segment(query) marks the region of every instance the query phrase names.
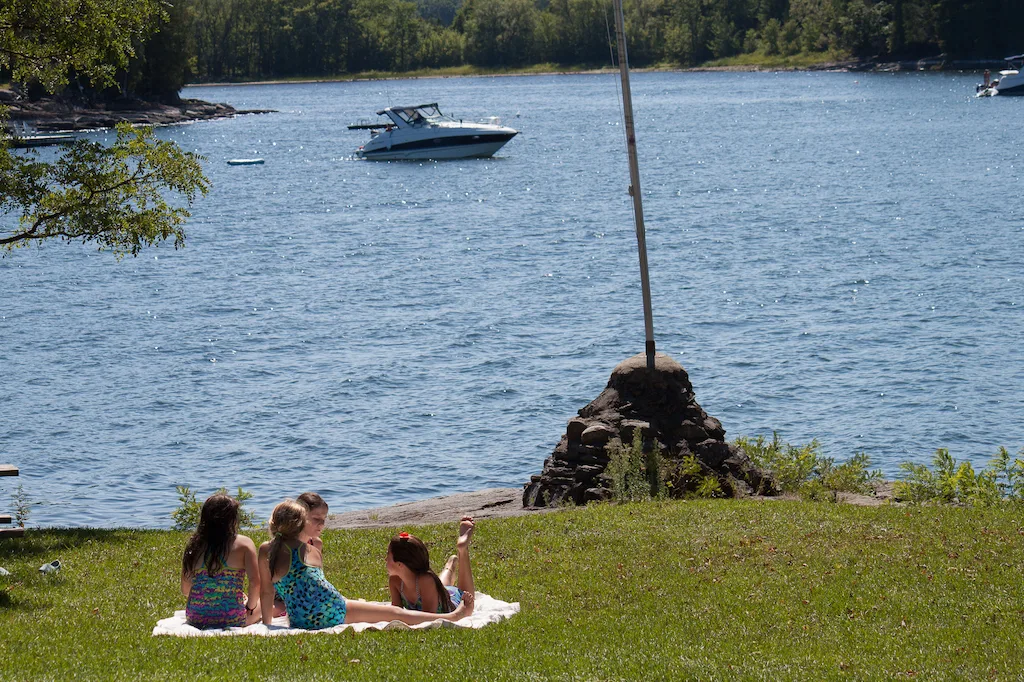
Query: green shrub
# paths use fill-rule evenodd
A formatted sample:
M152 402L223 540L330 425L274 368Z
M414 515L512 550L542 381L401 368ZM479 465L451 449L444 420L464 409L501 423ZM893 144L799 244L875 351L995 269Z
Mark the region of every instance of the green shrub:
M836 466L830 457L819 461L819 472L821 481L825 489L838 492L846 492L864 494L870 493L875 483L881 482L882 474L880 470L869 470L870 458L865 452L857 453L841 465Z
M704 475L700 478L693 496L700 498L708 499L712 498L723 497L724 493L720 483L716 477Z
M866 453L858 453L842 464L836 465L835 459L821 456L819 442L815 440L803 445L791 445L782 441L777 432L773 432L773 438L769 441L762 435L752 439L741 437L734 442L755 464L771 473L782 492L797 493L806 498L816 500L835 499L835 492L869 493L874 483L882 480L881 470L869 470L870 458Z
M173 529L181 531L194 531L198 524L203 503L198 500L195 493L190 487L178 485L176 489L179 497L179 506L170 514L174 522ZM245 508L245 503L253 497L252 493L239 487L234 497L239 503L239 527L244 530L261 527L254 512ZM210 494L228 494L227 488L221 488Z
M957 462L945 448L938 449L934 455L931 469L928 465L906 462L899 464L904 477L895 484L895 493L898 498L913 504L935 503L958 504L974 506L992 506L1005 500L1013 502L1024 500L1024 462L1018 457L1011 462L1009 452L1002 446L985 469L977 473L969 462ZM1018 454L1024 457L1024 448Z
M722 488L721 483L716 476L703 473L703 468L694 455L688 454L676 463L670 465L667 476L670 480L667 484L670 490L678 491L676 496L706 499L724 497L725 493Z
M798 488L797 492L801 499L817 502L836 502L837 498L836 491L828 489L820 478L815 478L805 482Z
M815 473L819 465L818 451L821 446L816 439L803 446L795 446L782 442L777 432L773 432L772 441L767 441L763 435L759 435L752 441L744 436L739 438L733 443L746 453L756 465L771 472L782 492L796 492L802 484L809 480Z

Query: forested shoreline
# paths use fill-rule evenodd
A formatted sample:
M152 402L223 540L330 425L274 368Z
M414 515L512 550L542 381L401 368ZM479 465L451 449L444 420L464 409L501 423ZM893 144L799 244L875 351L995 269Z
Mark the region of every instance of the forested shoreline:
M136 50L136 57L117 80L120 94L173 98L185 83L234 82L304 78L335 78L362 72L399 72L443 68L516 69L542 64L578 68L610 64L611 0L180 0L169 6ZM948 60L997 59L1024 49L1024 1L1005 0L625 0L625 16L630 59L633 66L693 67L714 60L739 60L746 65L790 59L804 63L853 60L880 61L910 60L941 55Z

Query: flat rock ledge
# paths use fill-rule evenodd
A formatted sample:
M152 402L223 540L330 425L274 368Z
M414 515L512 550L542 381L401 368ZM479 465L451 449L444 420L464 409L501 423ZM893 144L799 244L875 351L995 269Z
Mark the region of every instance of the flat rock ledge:
M456 522L466 515L472 516L475 520L525 515L553 511L558 509L526 509L520 504L522 488L493 488L472 492L455 494L364 510L351 511L330 515L325 527L334 529L398 527Z
M670 477L672 497L681 497L693 491L709 477L716 479L723 495L733 497L756 495L771 496L777 494L777 486L769 473L756 466L740 449L725 442L725 431L720 421L706 413L697 402L687 372L670 356L658 353L653 371L647 368L645 354L639 354L615 366L605 390L568 422L567 429L550 457L545 460L542 472L524 485L522 503L524 507L559 506L569 501L579 504L612 498L611 477L605 472L613 451L633 441L635 431L640 430L645 453L658 446L672 470ZM687 473L683 463L691 454L701 470Z
M522 488L511 488L496 488L429 498L423 500L330 515L325 527L333 529L380 528L387 527L398 528L410 526L458 522L465 515L473 516L475 520L556 512L566 510L571 507L521 507ZM860 495L849 493L837 493L836 502L862 506L876 506L897 502L893 499L892 482L881 482L870 495ZM798 500L796 495L753 496L749 499L767 502Z
M0 90L0 106L8 106L10 124L16 130L25 127L41 132L79 131L109 128L123 122L135 125L159 126L231 117L244 114L273 113L273 110L238 110L227 104L216 104L194 99L184 99L176 104L165 104L133 99L116 100L111 102L99 102L88 105L58 97L30 101L9 90Z

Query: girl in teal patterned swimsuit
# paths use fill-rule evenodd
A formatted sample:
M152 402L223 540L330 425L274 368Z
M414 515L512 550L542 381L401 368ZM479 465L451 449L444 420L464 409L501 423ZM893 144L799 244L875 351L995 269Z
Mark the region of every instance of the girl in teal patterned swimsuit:
M260 616L256 613L260 590L260 584L255 544L247 537L238 535L239 515L239 503L228 495L216 494L207 499L201 510L198 526L188 542L182 560L181 591L188 599L186 610L186 623L202 629L213 628L242 627L257 621ZM247 577L249 581L248 600L244 599L244 584Z
M345 623L390 621L398 620L411 625L436 620L458 620L472 614L474 599L468 595L452 613L440 614L420 613L390 606L345 599L323 574L321 553L318 548L302 541L300 536L307 521L306 507L290 499L276 505L268 525L272 539L259 547L259 565L262 588L262 614L264 624L271 625L273 617L273 600L275 589L284 600L291 627L314 630L328 628Z

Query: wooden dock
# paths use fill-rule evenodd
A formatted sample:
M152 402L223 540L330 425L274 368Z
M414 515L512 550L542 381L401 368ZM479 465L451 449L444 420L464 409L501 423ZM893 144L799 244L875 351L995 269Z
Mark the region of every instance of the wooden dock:
M11 537L23 537L25 529L21 527L15 527L13 528L0 528L0 538ZM0 464L0 476L19 476L20 472L18 468L12 465L6 464ZM9 525L13 522L12 516L7 514L0 514L0 524Z

